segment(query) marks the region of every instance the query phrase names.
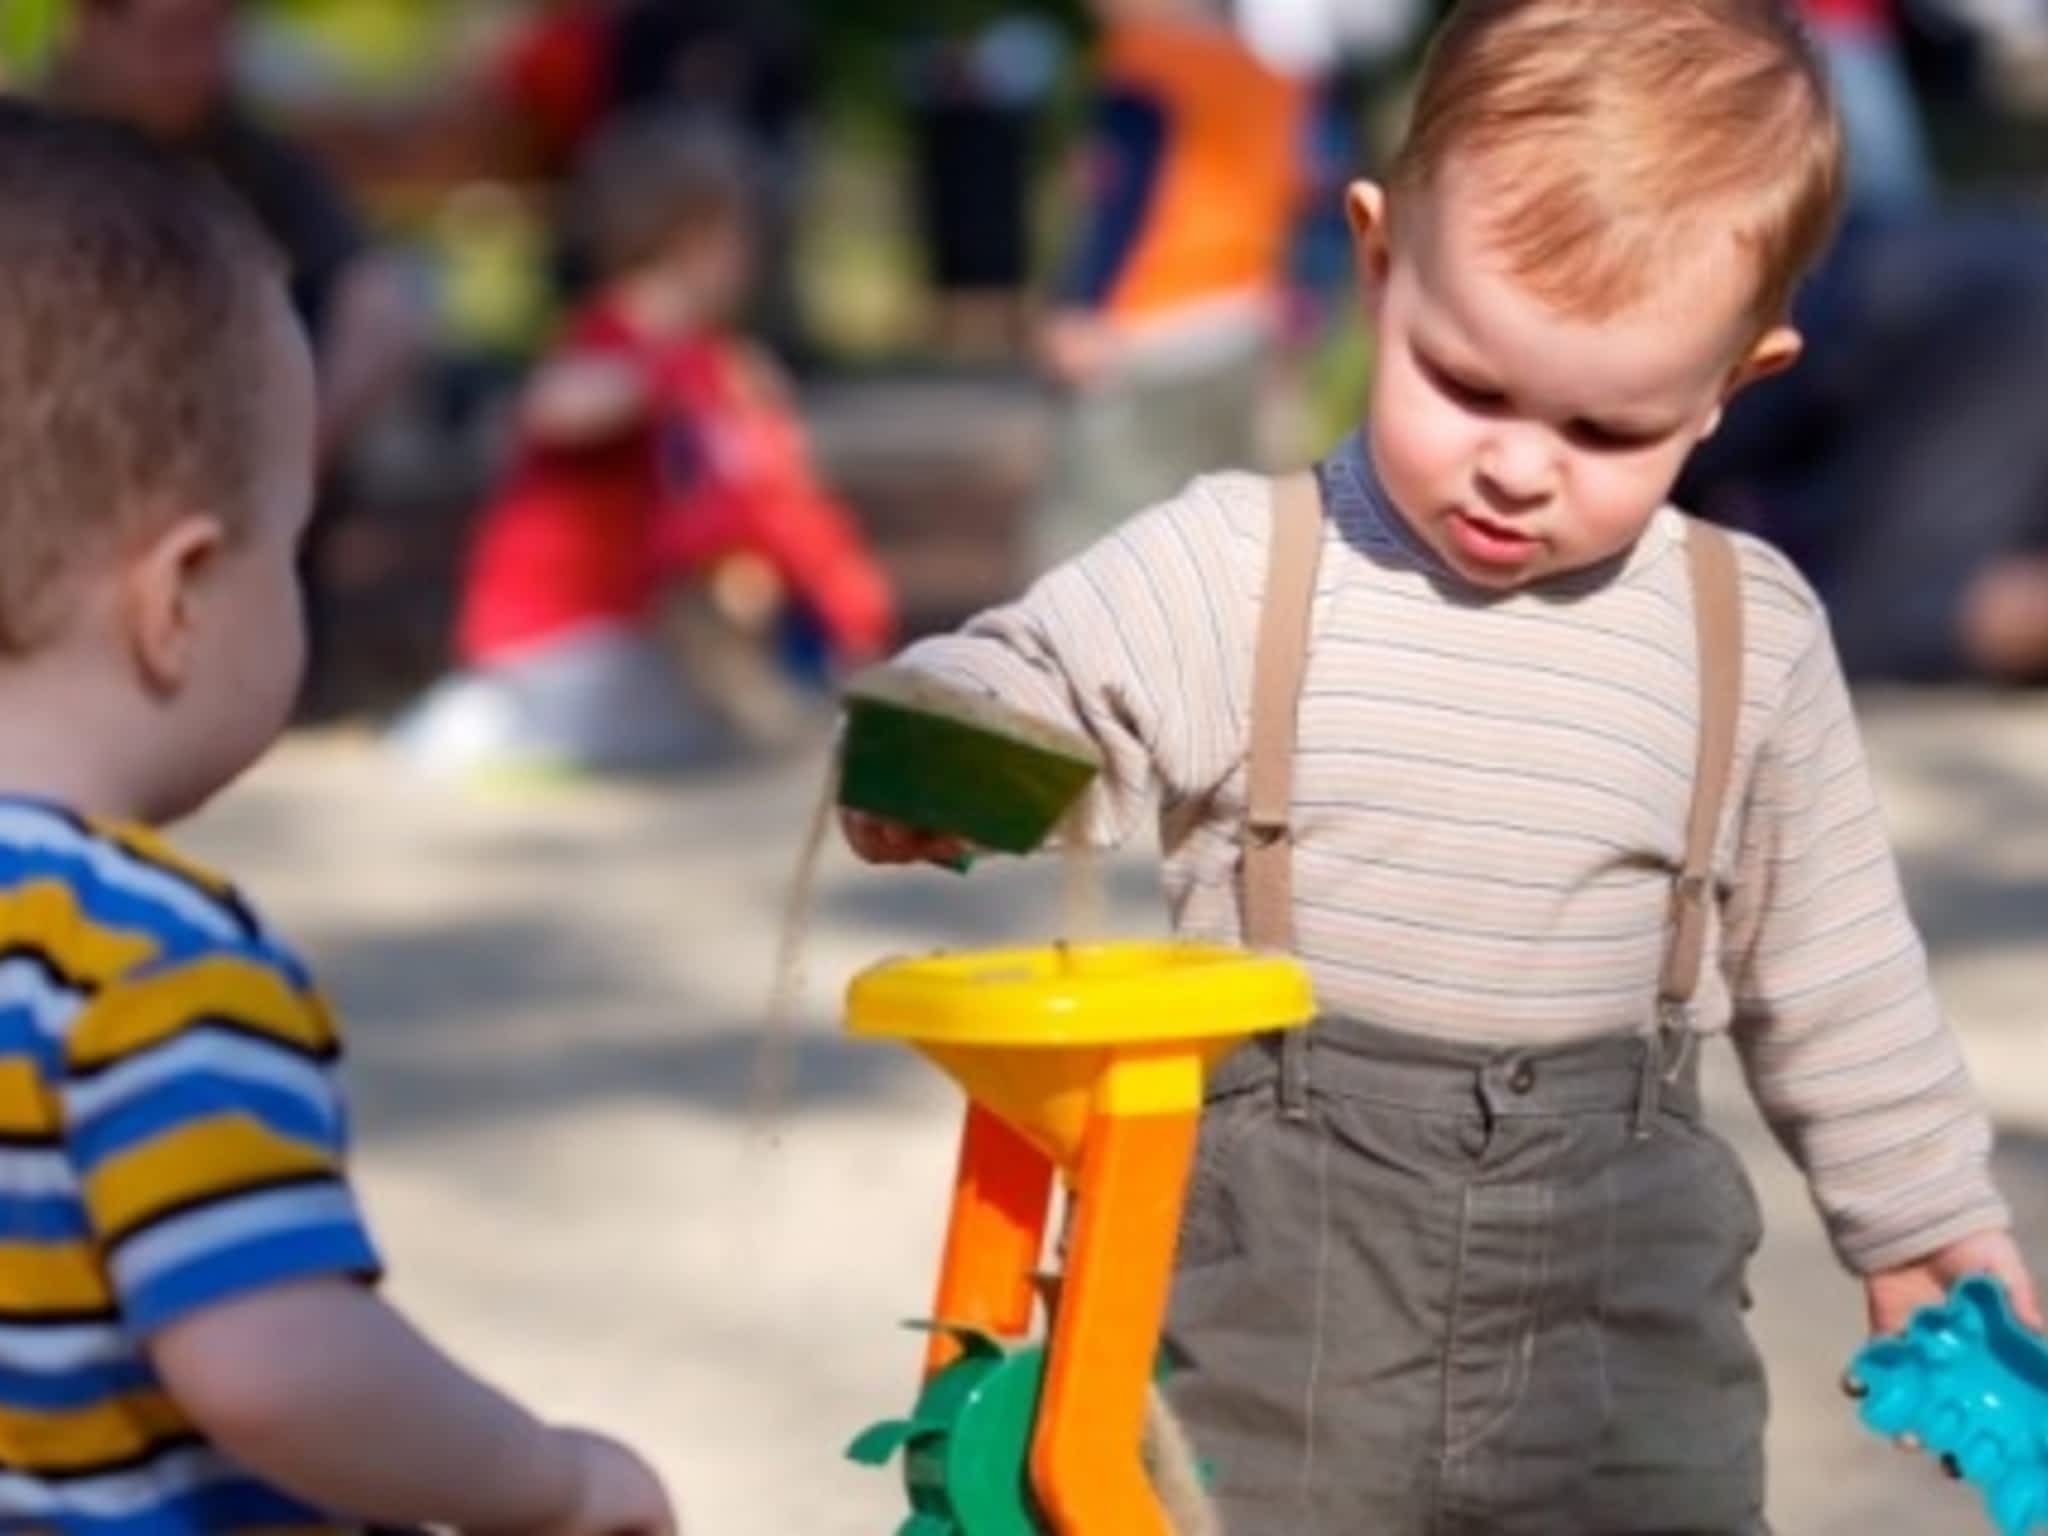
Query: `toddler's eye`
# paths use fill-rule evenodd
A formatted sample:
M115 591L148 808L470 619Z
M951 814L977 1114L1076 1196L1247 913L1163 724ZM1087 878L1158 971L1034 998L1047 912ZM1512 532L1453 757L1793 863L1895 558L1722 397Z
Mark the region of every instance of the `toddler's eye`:
M1661 434L1617 428L1591 421L1579 420L1571 423L1568 429L1569 435L1582 446L1599 452L1627 452L1651 446L1660 439Z
M1425 375L1439 392L1460 405L1476 411L1500 411L1508 405L1508 399L1502 392L1461 377L1418 353L1417 361Z

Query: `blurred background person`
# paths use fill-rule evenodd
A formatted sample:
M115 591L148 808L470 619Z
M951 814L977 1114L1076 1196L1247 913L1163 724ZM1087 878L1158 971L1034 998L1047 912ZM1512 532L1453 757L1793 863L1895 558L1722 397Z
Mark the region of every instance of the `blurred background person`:
M1321 453L1334 434L1349 429L1347 415L1333 421L1323 401L1358 397L1369 364L1366 328L1356 311L1355 251L1343 201L1352 180L1376 174L1373 120L1377 108L1400 91L1403 67L1414 55L1428 13L1422 0L1235 0L1231 12L1246 43L1270 68L1301 82L1307 96L1298 143L1299 203L1288 243L1280 334L1261 425L1263 459L1278 464L1303 463ZM1339 345L1334 367L1324 350L1334 340Z
M1040 569L1060 561L1204 471L1257 464L1260 405L1280 324L1289 242L1302 195L1299 152L1307 102L1304 84L1262 62L1223 14L1198 0L1094 0L1099 36L1087 71L1088 119L1077 155L1074 232L1041 338L1042 363L1069 397L1056 464L1034 530L1033 561Z
M479 517L458 599L456 650L459 667L399 723L397 743L417 764L441 774L539 767L604 772L677 768L702 760L724 744L726 730L757 741L789 729L799 711L790 674L799 655L823 670L877 656L894 636L893 600L854 523L812 473L802 432L765 356L735 329L756 272L757 234L743 148L709 127L661 113L620 123L594 146L571 205L595 282L527 386L513 466Z
M811 52L802 15L784 0L562 0L542 8L513 34L498 65L496 91L526 144L532 170L564 176L608 125L658 111L707 123L745 148L755 201L760 275L749 301L752 324L787 362L807 362L810 350L794 282L794 227L813 99ZM588 255L569 240L561 253L563 283L572 295L592 277Z
M1039 146L1065 50L1058 32L1044 19L1017 12L986 25L925 35L905 51L900 68L908 109L917 227L932 304L931 342L943 355L970 360L1013 362L1028 343L1030 281L1034 251L1035 185Z

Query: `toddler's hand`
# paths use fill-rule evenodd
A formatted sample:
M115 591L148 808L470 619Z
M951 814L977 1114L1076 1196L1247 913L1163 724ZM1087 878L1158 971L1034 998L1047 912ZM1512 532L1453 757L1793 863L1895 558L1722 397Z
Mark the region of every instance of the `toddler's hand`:
M1042 326L1039 341L1039 353L1042 366L1055 381L1070 388L1085 388L1107 372L1111 353L1111 338L1107 327L1099 317L1088 311L1060 311L1051 316Z
M842 809L840 815L842 832L848 845L862 860L877 864L902 864L924 862L952 865L970 853L967 844L957 837L924 831L862 812Z
M656 1474L633 1452L615 1441L586 1431L567 1429L557 1431L571 1462L577 1493L573 1511L561 1519L542 1526L521 1527L515 1532L493 1532L490 1536L674 1536L679 1527L666 1492Z
M2044 1321L2036 1289L2010 1232L1991 1230L1968 1235L1916 1262L1871 1275L1865 1280L1870 1324L1874 1336L1900 1332L1917 1308L1944 1300L1952 1283L1971 1273L1988 1273L2004 1284L2020 1322L2035 1331L2044 1331Z

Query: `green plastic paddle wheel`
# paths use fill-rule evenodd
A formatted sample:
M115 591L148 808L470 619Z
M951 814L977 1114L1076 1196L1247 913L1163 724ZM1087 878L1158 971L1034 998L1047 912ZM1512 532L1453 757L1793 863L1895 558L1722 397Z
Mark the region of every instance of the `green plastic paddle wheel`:
M900 1450L912 1514L899 1528L896 1536L1037 1536L1045 1529L1029 1489L1028 1457L1044 1365L1043 1347L1035 1343L1009 1347L978 1329L946 1328L963 1345L960 1357L926 1381L909 1418L878 1423L861 1434L846 1451L851 1461L882 1467Z
M1029 1460L1045 1366L1043 1341L1007 1343L979 1329L923 1321L910 1327L946 1333L961 1342L961 1355L925 1383L908 1418L882 1421L862 1432L846 1450L848 1460L880 1468L900 1451L911 1513L894 1536L1043 1536L1051 1529L1030 1488ZM1161 1444L1157 1419L1147 1425L1146 1456L1150 1472L1172 1511L1176 1496L1202 1502L1213 1468L1195 1461L1184 1442ZM1179 1364L1171 1348L1161 1345L1154 1380L1164 1381Z

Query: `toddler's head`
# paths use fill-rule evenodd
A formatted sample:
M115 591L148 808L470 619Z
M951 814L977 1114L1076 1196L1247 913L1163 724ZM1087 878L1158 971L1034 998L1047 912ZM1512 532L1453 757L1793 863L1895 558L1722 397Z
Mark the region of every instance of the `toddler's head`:
M214 180L126 129L63 118L17 103L0 107L0 463L0 680L14 706L31 705L10 731L109 759L132 813L164 820L194 807L260 755L289 714L304 658L294 552L312 497L315 410L311 357L289 305L281 262L245 210Z
M659 111L624 123L601 138L580 169L575 194L576 220L602 283L659 284L672 292L677 313L691 322L725 322L741 307L751 284L754 244L744 151L730 134Z
M1800 341L1786 323L1790 294L1830 237L1840 197L1841 138L1823 71L1798 23L1780 0L1461 0L1430 47L1409 130L1384 186L1355 185L1349 204L1378 351L1369 422L1377 471L1403 518L1454 570L1479 585L1503 590L1615 557L1639 538L1692 450L1738 387L1794 361Z

